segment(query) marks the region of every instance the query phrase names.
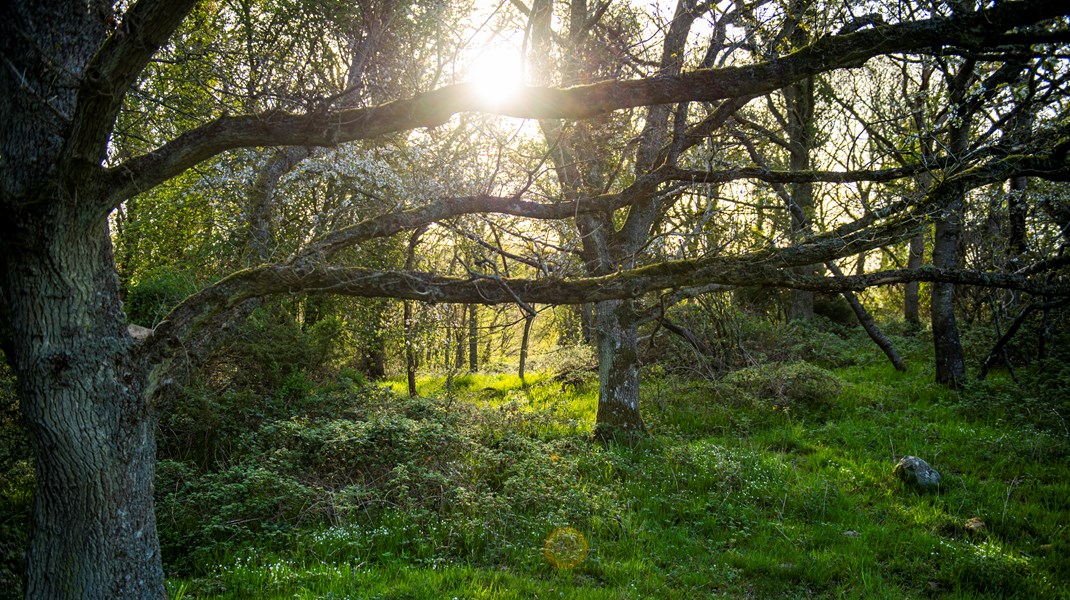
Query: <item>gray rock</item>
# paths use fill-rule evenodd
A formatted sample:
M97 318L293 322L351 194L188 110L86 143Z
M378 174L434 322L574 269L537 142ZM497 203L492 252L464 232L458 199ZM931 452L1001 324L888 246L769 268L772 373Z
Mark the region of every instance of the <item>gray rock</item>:
M931 491L939 491L942 476L925 461L913 456L903 456L893 469L893 474L908 485L920 491L926 492Z

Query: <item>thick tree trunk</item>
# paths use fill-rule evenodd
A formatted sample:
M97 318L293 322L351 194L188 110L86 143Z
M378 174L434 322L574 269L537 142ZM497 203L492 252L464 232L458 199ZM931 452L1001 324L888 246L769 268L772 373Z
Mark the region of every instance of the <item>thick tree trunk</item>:
M131 359L131 343L120 304L107 229L102 219L95 223L71 222L58 200L48 217L32 223L18 223L16 238L38 240L32 245L17 246L5 239L2 270L13 337L20 400L36 457L36 490L25 581L26 598L160 598L166 596L153 507L155 446L153 413L143 396L145 381L143 369Z
M615 300L596 303L594 307L595 320L597 332L596 341L599 363L599 378L600 384L595 435L602 439L628 438L644 432L645 427L639 413L638 341L637 328L631 317L631 301Z

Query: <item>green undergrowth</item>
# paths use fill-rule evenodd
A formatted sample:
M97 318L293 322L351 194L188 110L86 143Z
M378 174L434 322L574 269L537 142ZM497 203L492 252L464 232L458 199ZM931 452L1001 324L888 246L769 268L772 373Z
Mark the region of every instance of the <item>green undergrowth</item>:
M421 398L407 399L403 382L376 389L348 380L308 390L292 411L265 415L205 464L166 458L159 468L157 510L172 596L184 598L550 598L785 597L907 598L1070 597L1070 439L1062 421L1070 415L1066 392L1045 383L1065 372L1065 366L1042 374L1019 373L1022 386L999 377L956 394L934 385L924 366L902 375L876 358L829 370L806 362L772 363L737 371L712 383L663 376L645 381L641 404L651 435L631 445L604 445L590 440L598 383L536 374L523 383L511 376L464 375L420 381ZM891 474L896 459L909 453L926 459L945 476L939 494L920 495L905 488ZM590 551L574 569L556 569L543 554L546 538L563 526L583 533Z

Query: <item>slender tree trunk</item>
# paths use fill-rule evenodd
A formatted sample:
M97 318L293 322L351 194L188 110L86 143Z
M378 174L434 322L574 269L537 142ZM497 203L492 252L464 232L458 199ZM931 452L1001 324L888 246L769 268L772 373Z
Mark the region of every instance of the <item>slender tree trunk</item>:
M417 357L413 332L413 313L411 301L403 301L403 308L404 335L407 383L408 391L410 397L417 397L416 379Z
M626 438L645 432L645 427L639 413L638 400L639 379L638 374L638 343L637 328L631 317L631 301L615 300L594 303L594 313L597 332L596 340L599 362L599 377L600 385L595 435L602 439Z
M454 368L461 371L465 366L467 345L465 339L466 322L465 321L468 309L467 305L460 305L460 318L454 333L455 351Z
M36 484L24 594L32 599L93 598L164 598L164 582L153 508L153 484L155 460L154 416L142 393L145 387L144 371L131 357L131 342L120 303L106 223L71 221L58 199L48 218L19 225L40 242L29 247L4 244L3 282L12 331L20 399L36 460Z
M478 306L475 304L469 304L469 331L468 335L469 349L469 371L474 373L478 371L479 362L478 359L479 353L478 344L479 340L478 331L479 324L478 313Z
M904 319L915 330L920 328L920 285L918 281L906 283L904 294ZM925 233L914 236L910 239L907 269L916 269L922 267L924 255Z
M931 286L931 296L930 307L935 357L936 381L954 389L960 388L965 378L965 366L953 304L954 292L954 284L935 282ZM957 246L960 233L961 209L963 201L963 190L951 191L952 198L945 205L940 218L936 218L932 261L935 268L954 269L958 264Z
M531 328L536 314L525 313L524 325L520 349L518 372L519 379L523 382L525 378L525 371L528 354Z
M412 301L403 301L403 319L406 365L406 372L409 397L417 397L417 392L416 380L417 358L414 335L414 321ZM415 251L425 227L421 227L412 232L409 239L405 266L406 270L411 270L415 262Z
M581 305L580 314L582 340L585 344L589 344L593 342L594 336L594 320L593 305L590 303L585 303Z

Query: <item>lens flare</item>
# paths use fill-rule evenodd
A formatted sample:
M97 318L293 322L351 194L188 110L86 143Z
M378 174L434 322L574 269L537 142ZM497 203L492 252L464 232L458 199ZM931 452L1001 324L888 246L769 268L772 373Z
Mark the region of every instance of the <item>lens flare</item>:
M544 544L544 554L549 563L558 569L571 569L584 562L589 550L588 541L582 533L571 527L563 527L555 530L548 536Z

